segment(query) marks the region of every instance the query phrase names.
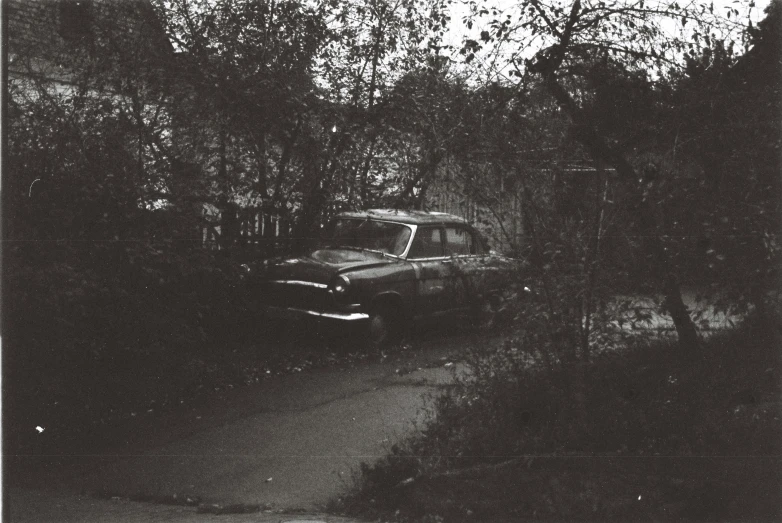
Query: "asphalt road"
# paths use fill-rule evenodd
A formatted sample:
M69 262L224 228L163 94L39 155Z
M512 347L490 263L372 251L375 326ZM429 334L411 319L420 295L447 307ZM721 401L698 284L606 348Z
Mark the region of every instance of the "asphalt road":
M451 361L456 345L463 347L464 339L445 338L426 350L396 353L382 361L274 377L259 385L236 390L194 410L173 413L128 424L125 433L115 444L88 454L41 457L10 457L16 470L36 471L15 479L6 497L14 521L47 521L56 510L55 502L76 507L78 498L89 514L100 513L100 503L116 502L103 508L108 511L129 498L190 500L201 505L261 505L264 509L289 513L321 511L326 503L353 485L355 472L362 461L371 462L385 454L392 444L420 423L425 423L427 398L437 393L438 388L451 382L460 365ZM162 520L177 521L169 510ZM94 493L100 493L110 501L95 500ZM162 508L150 505L148 516ZM81 521L77 514L68 521Z
M461 334L424 339L425 350L396 352L384 360L273 377L258 385L238 389L215 398L200 407L133 420L113 429L93 452L50 456L4 456L14 474L5 498L10 521L191 521L196 515L194 506L164 506L157 503L131 503L128 499L192 501L192 505L259 505L272 514L320 513L326 503L351 487L360 462L371 462L384 455L395 441L426 420L426 399L453 380L453 373L463 369L456 361L458 350L495 342ZM651 329L669 328L668 319L653 313ZM237 514L223 521L250 521ZM266 521L258 513L253 521ZM95 499L95 492L109 499ZM326 521L325 515L311 520ZM278 518L273 521L296 521Z

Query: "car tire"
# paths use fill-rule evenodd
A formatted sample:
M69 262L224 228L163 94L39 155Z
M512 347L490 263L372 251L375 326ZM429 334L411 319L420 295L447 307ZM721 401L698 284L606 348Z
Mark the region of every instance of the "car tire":
M402 328L401 315L398 309L391 305L385 304L377 306L373 309L369 316L369 321L367 331L367 340L372 347L383 348L388 346L400 340L402 332Z

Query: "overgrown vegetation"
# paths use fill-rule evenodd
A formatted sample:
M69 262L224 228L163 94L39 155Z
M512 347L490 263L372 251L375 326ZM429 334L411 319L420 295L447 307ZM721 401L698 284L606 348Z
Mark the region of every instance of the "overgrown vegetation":
M580 419L586 413L605 420L636 453L650 445L674 450L663 416L649 420L652 439L637 431L642 415L621 400L625 381L594 388L588 385L612 372L645 383L667 373L691 389L670 415L692 423L679 444L707 450L720 441L695 438L711 424L741 420L689 415L714 406L705 391L696 391L694 369L720 373L703 357L712 350L726 366L733 354L715 340L704 351L681 298L681 283L715 291L723 307L773 317L779 265L780 3L774 0L758 27L739 20L736 6L721 16L706 3L657 5L522 1L509 16L475 1L463 21L468 31L461 48L445 45L451 2L438 0L273 2L242 0L168 0L95 2L91 30L60 39L8 35L12 69L5 87L3 210L3 325L6 426L11 448L43 418L80 428L220 387L250 381L288 360L266 342L267 326L257 321L257 299L240 278L239 263L303 246L336 211L379 205L457 211L483 227L498 245L527 260L534 300L517 311L511 303L505 318L535 326L509 341L508 351L473 365L486 383L461 384L461 388L484 387L471 407L453 395L440 404L443 433L429 439L474 453L494 446L515 452L507 426L532 434L530 453L615 451L598 445L621 441ZM645 313L606 307L628 294L650 296L673 317L683 355L667 347L658 362L635 350L626 357L596 355L597 348L624 342L610 322ZM504 410L525 393L547 408L535 415L558 422L535 426L532 410ZM457 414L479 416L484 426L459 434ZM548 371L531 373L512 350L543 360ZM655 388L657 404L678 388ZM668 35L665 24L688 28Z
M364 465L355 492L334 504L337 511L405 521L501 521L542 519L558 521L743 520L775 521L782 515L779 499L780 361L776 226L765 218L778 215L778 173L779 125L775 122L754 145L730 139L742 118L728 116L722 108L741 104L751 90L754 108L779 116L779 104L769 97L779 93L779 39L780 3L772 3L760 28L748 32L752 50L730 66L734 46L707 33L707 46L699 53L673 38L660 47L659 26L630 4L610 7L577 2L548 4L522 1L518 20L475 4L472 21L487 17L493 21L464 49L469 59L483 47L517 49L541 35L551 43L514 74L522 81L536 78L570 120L569 135L597 162L597 176L556 185L556 179L527 172L515 179L521 194L532 297L508 304L518 329L499 352L475 355L469 366L471 374L433 403L430 425L378 463ZM696 334L694 318L682 302L681 281L711 289L719 307L754 312L743 326L703 340ZM635 338L626 336L620 318L644 322L644 311L631 305L625 312L607 305L627 293L651 292L673 319L678 341L659 339L650 330ZM659 59L669 45L686 54L686 67L653 82L648 70L665 70ZM734 179L740 172L752 180L750 188ZM619 49L610 44L618 33L626 37ZM749 195L762 186L771 197ZM612 174L601 173L601 164L612 167ZM763 69L764 79L749 80ZM738 262L746 254L755 261Z
M700 357L682 354L671 341L637 341L622 351L601 353L590 365L549 365L526 339L516 337L491 356L477 351L470 364L471 373L433 403L433 418L424 430L378 463L365 465L357 490L335 505L336 509L360 515L406 521L480 521L543 520L570 521L727 520L776 521L782 512L778 495L782 414L780 403L780 333L777 326L749 321L740 328L709 338Z

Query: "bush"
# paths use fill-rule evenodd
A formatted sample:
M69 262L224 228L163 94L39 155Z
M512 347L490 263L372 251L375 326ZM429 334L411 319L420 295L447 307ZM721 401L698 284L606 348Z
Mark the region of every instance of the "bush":
M233 371L225 354L253 334L245 287L239 279L238 264L224 251L209 251L201 245L200 235L205 189L165 142L169 136L154 104L95 89L61 89L56 86L16 79L9 84L8 187L3 187L8 220L4 222L4 238L9 240L4 255L5 416L10 448L28 443L24 435L40 424L60 426L59 433L89 432L92 424L164 403L178 401ZM149 140L139 143L142 127ZM160 145L169 152L160 155Z
M475 355L469 363L471 373L436 401L431 422L419 435L375 465L364 467L358 489L340 505L343 510L366 515L398 513L404 518L425 520L436 514L455 521L477 517L496 519L614 520L687 519L775 519L780 515L778 460L782 431L779 397L779 331L750 321L740 329L710 338L701 358L686 357L670 342L637 343L623 351L600 355L592 365L547 366L512 339L501 349L487 357Z
M41 242L24 243L9 249L5 260L8 278L6 288L8 329L5 341L6 414L11 438L15 444L17 434L43 423L62 427L62 433L116 416L194 393L204 385L204 376L234 347L246 341L252 333L246 292L232 261L215 257L212 252L195 249L182 251L164 242L139 242L46 244Z

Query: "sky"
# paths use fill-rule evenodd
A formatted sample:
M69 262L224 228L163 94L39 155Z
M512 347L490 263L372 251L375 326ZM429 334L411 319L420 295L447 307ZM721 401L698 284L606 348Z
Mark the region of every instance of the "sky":
M478 36L478 31L468 31L461 20L469 13L468 3L476 4L480 6L495 7L503 11L509 11L519 4L519 0L455 0L450 6L451 12L451 23L448 36L449 43L455 43L461 40L465 35ZM723 12L729 7L736 7L742 14L746 13L755 24L764 17L764 12L771 0L758 0L754 2L754 7L748 7L750 0L714 0L713 2L715 12ZM695 2L684 0L681 5ZM632 3L619 1L619 3Z
M507 13L512 15L512 20L518 20L516 9L520 2L516 0L455 0L451 5L451 21L443 43L453 46L456 50L460 49L465 37L480 41L481 26L487 18L479 19L470 31L462 21L469 13L469 4L471 3L480 7L495 7L503 12L502 18ZM745 21L749 18L755 26L765 16L764 12L771 0L758 0L750 5L751 0L713 0L714 13L726 13L729 7L739 10L739 20ZM485 51L476 55L475 65L487 70L495 60L498 63L507 62L507 56L498 58ZM681 33L681 26L672 20L662 26L666 31L672 34ZM679 0L681 6L700 4L705 0ZM671 3L676 0L645 0L647 7L659 3ZM527 58L531 57L540 47L539 41L527 53ZM640 0L625 1L619 0L620 4L637 4ZM572 5L571 1L566 0L559 2L567 6ZM593 2L589 0L582 0L583 6ZM454 57L458 62L462 61L459 56L456 52ZM555 2L549 0L542 3L548 4Z

